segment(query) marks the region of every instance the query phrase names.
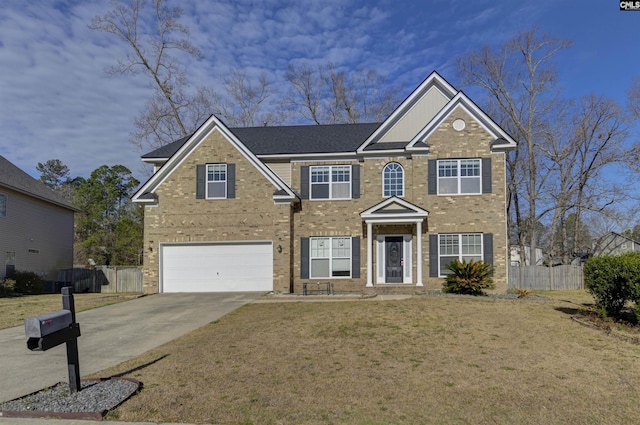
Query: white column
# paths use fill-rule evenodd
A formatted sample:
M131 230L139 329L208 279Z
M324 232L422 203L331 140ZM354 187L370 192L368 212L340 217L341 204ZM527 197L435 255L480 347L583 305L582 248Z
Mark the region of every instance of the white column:
M423 276L422 265L423 267L422 248L422 221L417 221L417 236L416 240L417 244L417 282L416 286L421 287L424 285L422 280Z
M367 236L366 234L367 240L367 280L366 287L373 287L372 270L372 253L373 249L372 232L372 223L367 221Z

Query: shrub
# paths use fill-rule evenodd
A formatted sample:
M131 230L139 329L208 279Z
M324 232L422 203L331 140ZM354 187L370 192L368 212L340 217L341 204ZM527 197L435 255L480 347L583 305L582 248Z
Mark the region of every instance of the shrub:
M514 294L519 298L525 298L533 295L533 293L530 289L522 288L509 288L507 291L508 294Z
M13 295L14 294L15 280L9 278L5 278L5 279L0 280L0 297L8 297Z
M25 271L17 271L12 274L11 278L15 281L14 290L17 293L25 295L33 295L42 294L44 287L44 283L41 277L37 273Z
M460 294L477 295L484 295L484 289L495 289L495 284L490 276L494 273L491 265L482 261L478 261L470 260L470 262L455 260L446 266L452 273L447 276L443 285L444 292Z
M594 298L598 311L601 315L614 317L619 316L628 301L635 301L637 306L640 299L640 253L630 253L621 255L593 257L587 260L584 267L585 285L587 289ZM640 314L640 309L636 309L636 315Z

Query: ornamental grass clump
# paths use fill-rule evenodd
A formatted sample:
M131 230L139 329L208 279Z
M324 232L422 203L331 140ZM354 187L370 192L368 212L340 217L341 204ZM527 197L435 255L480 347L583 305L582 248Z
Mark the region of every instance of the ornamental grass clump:
M446 266L452 273L446 276L445 282L443 284L443 291L449 293L473 295L484 295L484 289L495 289L495 284L491 276L493 273L493 269L490 264L482 261L473 261L475 260L465 261L455 260Z

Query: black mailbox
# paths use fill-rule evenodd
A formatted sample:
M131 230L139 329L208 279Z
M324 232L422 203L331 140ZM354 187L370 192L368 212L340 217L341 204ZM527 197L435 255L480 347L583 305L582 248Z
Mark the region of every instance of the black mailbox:
M51 334L68 327L72 324L73 320L71 311L67 310L60 310L60 311L39 316L25 319L25 336L28 338L40 338Z
M71 286L62 288L62 303L63 310L35 317L29 318L25 320L25 334L27 338L27 348L32 351L45 351L66 342L70 391L72 393L79 391L81 387L78 354L78 350L77 339L80 335L80 325L76 322L75 311L75 305Z

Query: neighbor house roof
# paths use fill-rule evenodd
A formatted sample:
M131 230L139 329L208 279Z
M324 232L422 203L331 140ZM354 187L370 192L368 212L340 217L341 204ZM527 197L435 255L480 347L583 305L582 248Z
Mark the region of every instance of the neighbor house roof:
M377 123L360 123L358 124L309 125L292 126L231 128L229 129L239 139L256 155L273 155L353 152L381 124ZM142 156L143 159L166 159L172 156L192 136L186 136L174 142L161 147Z
M61 196L53 191L42 182L35 179L0 155L0 187L4 187L65 208L75 211L79 211L77 208Z

